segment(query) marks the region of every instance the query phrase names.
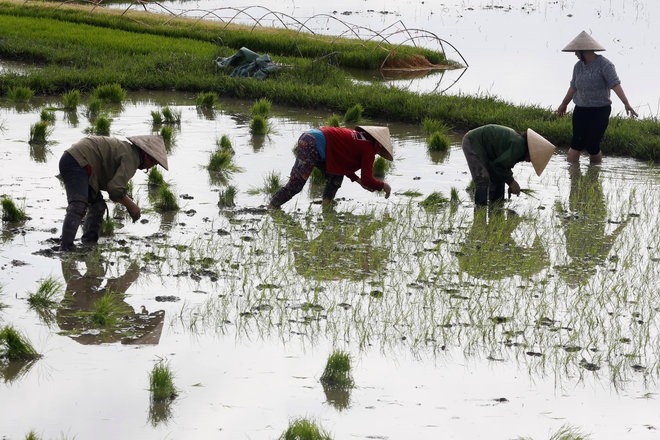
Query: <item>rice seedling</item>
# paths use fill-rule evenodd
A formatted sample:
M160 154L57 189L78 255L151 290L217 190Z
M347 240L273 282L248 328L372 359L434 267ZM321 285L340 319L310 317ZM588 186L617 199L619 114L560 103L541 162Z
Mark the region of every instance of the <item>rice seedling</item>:
M51 110L47 109L42 109L40 116L40 121L48 124L52 124L55 123L56 119L55 113Z
M148 186L152 188L158 188L167 185L162 174L156 167L152 167L149 171L147 180L148 182Z
M279 440L332 440L332 438L323 428L319 427L315 421L304 418L298 418L290 422L288 428L283 432L279 438Z
M261 116L266 120L270 115L272 105L271 101L265 98L261 98L252 105L251 112L252 116Z
M450 190L450 200L449 200L451 204L459 204L460 202L459 192L457 188L453 187Z
M215 108L217 101L217 94L213 92L201 92L197 94L196 101L196 106L202 108L211 109Z
M170 125L180 125L181 121L181 110L172 110L168 105L161 110L163 118L163 123Z
M121 104L126 98L126 92L120 84L114 83L112 84L107 84L98 86L94 89L92 93L92 97L106 103Z
M53 277L47 277L47 278L40 280L39 286L36 292L29 293L27 301L31 308L38 309L51 309L57 305L56 297L61 293L64 286L60 281Z
M160 111L156 111L152 110L151 112L152 122L152 126L156 127L160 127L163 123L164 122L163 117Z
M170 152L174 144L174 129L169 125L165 125L161 127L159 134L163 139L166 147L166 151Z
M340 127L341 120L340 119L338 115L332 114L328 121L326 123L327 126L336 127Z
M79 90L71 90L64 93L63 98L63 105L64 109L68 111L72 111L76 110L79 104L80 104L81 94Z
M44 145L48 142L48 138L52 132L52 128L51 128L49 123L40 121L30 126L30 134L29 143L36 145Z
M15 87L10 87L7 91L7 96L10 101L17 103L26 103L30 100L34 93L34 91L27 87L17 86Z
M422 201L421 200L420 205L427 210L431 211L436 210L440 208L449 202L449 200L439 192L433 192Z
M422 123L423 132L429 135L438 132L442 134L448 134L450 131L450 127L443 122L438 120L426 117Z
M152 400L158 401L171 400L177 397L177 390L174 385L173 374L167 362L161 359L153 367L149 375L149 392L150 390Z
M101 115L92 121L92 125L85 130L88 133L100 136L110 136L110 127L112 123L112 119L105 115Z
M216 173L230 173L237 170L236 166L233 162L233 155L231 151L220 149L218 149L211 154L207 168L208 171Z
M122 319L132 311L128 305L122 302L121 294L107 290L104 294L94 302L92 309L88 312L81 312L82 316L87 316L91 325L103 329L116 328Z
M29 219L23 209L18 208L12 199L6 196L3 196L1 202L2 207L3 211L2 220L9 222L18 222L23 221Z
M335 350L329 357L322 375L320 379L321 383L325 386L333 388L352 388L354 384L351 371L351 359L349 354L340 350Z
M447 135L440 132L433 132L428 139L428 147L430 151L436 151L447 152L451 144L451 141Z
M219 191L219 196L218 207L235 207L235 199L237 192L237 188L232 185L228 185L227 187Z
M101 99L94 97L92 97L88 103L86 111L86 115L87 119L91 122L95 120L100 114L102 109L103 103Z
M384 177L387 172L390 168L391 163L383 157L378 156L374 161L373 170L373 176L380 178Z
M231 141L227 135L222 135L220 139L221 140L216 140L216 146L220 148L219 149L227 151L229 151L233 154L235 153Z
M264 135L268 133L269 129L269 125L267 119L263 115L257 114L253 116L253 117L250 123L250 130L251 134L256 135Z
M23 334L16 330L11 326L6 326L0 330L0 359L6 359L9 361L27 361L37 359L41 356Z
M161 186L159 192L157 201L155 205L155 209L160 212L175 211L179 209L176 196L167 186Z
M362 115L364 111L363 107L359 102L351 107L346 110L344 117L344 122L347 124L356 124L362 119Z
M264 179L264 186L263 188L265 193L271 195L276 193L283 185L281 181L281 177L279 173L275 172L270 172Z
M321 185L325 184L327 179L325 175L319 168L315 167L312 171L311 175L310 176L310 181L312 185Z
M100 235L106 237L111 236L114 234L116 227L117 229L118 223L111 217L108 216L103 219L100 232Z

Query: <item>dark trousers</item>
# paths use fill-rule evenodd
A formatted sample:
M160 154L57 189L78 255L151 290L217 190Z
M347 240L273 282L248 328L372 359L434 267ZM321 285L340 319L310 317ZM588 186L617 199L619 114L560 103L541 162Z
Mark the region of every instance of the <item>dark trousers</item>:
M62 228L60 250L71 250L78 229L84 218L82 241L86 243L96 243L99 237L103 219L107 206L100 192L93 196L89 184L89 176L86 168L80 166L76 160L66 150L60 159L59 166L60 175L64 183L68 204Z

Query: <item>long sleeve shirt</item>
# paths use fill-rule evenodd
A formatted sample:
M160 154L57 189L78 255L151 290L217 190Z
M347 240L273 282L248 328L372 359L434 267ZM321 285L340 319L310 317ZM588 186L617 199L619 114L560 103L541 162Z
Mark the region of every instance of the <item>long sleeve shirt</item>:
M101 190L107 191L111 200L116 202L126 195L128 183L135 174L141 163L139 149L129 142L110 137L98 136L92 136L83 139L72 145L67 151L71 154L81 167L88 167L89 179L89 185L96 194Z
M512 129L501 125L490 124L479 127L469 131L467 135L473 148L488 171L492 181L510 183L514 180L512 169L517 163L525 159L528 154L528 148L526 143L522 136Z
M373 177L373 165L376 154L376 148L372 140L366 137L361 133L351 129L335 127L321 127L320 129L326 137L326 170L328 173L347 176L350 180L354 181L359 180L355 172L360 169L360 181L363 186L372 190L379 191L383 189L384 183L378 180Z

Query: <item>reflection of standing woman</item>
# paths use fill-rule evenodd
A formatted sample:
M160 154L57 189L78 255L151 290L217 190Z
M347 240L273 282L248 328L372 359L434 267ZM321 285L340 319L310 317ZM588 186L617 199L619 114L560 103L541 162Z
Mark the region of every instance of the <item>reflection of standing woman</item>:
M622 87L614 66L608 59L594 52L606 50L590 36L583 31L561 51L575 53L579 60L574 67L572 77L569 88L557 111L560 117L566 114L567 106L572 99L575 104L572 120L573 126L573 135L567 157L568 162L579 162L581 151L586 148L589 154L591 162L597 163L602 161L602 153L600 147L600 143L608 125L611 108L610 90L614 91L623 103L627 114L636 118L637 114L630 105Z

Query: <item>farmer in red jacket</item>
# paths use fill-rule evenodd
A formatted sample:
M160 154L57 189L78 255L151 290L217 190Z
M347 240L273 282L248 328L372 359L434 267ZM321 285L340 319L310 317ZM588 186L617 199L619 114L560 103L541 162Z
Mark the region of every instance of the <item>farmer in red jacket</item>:
M371 191L384 191L386 199L391 194L391 185L374 178L372 173L375 156L378 154L388 160L393 160L389 129L381 126L358 126L354 129L334 127L323 127L306 131L298 140L296 159L287 184L273 196L268 206L269 210L278 208L302 190L314 167L318 168L326 175L326 184L322 199L323 205L330 205L342 183L343 176L347 176L351 181L357 182L365 189ZM354 173L360 169L360 178Z

